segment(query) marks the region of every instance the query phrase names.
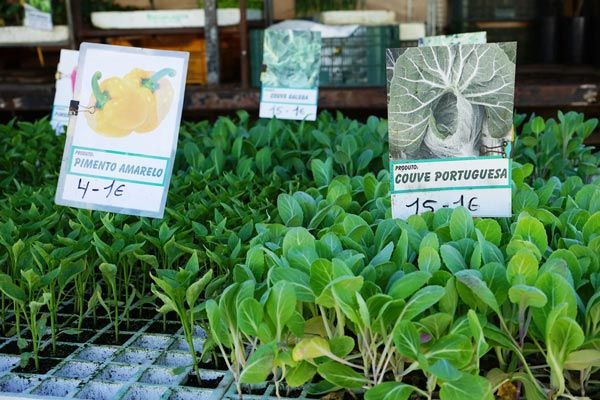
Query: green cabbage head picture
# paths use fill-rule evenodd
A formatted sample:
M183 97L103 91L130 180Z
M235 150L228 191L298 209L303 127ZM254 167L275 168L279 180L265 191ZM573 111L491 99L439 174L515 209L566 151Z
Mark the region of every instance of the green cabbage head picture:
M495 43L394 49L389 49L387 54L389 131L390 155L391 159L420 159L477 156L491 154L503 154L502 150L512 139L516 43Z
M321 37L320 32L267 29L264 36L263 67L261 78L262 85L268 87L276 87L311 89L318 88L321 59Z

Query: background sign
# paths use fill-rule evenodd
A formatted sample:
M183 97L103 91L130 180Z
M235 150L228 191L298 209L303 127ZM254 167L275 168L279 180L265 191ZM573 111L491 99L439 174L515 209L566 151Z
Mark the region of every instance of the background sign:
M51 5L51 0L27 0L24 4L25 11L24 14L24 26L35 29L44 30L52 30L53 28Z
M51 118L51 124L57 134L63 133L64 128L68 125L69 117L69 105L74 96L78 57L80 56L78 51L62 49L56 75L56 90L53 104L53 108Z
M421 38L419 39L418 44L420 46L448 46L464 44L483 44L487 42L487 32L483 31L479 32L471 32L458 34L448 35L433 36Z
M262 88L259 117L298 120L316 120L319 78L321 59L321 33L312 31L298 31L282 29L266 29L264 39L263 66L264 71L261 75Z
M392 188L392 213L395 218L405 218L411 215L442 208L467 207L475 216L511 216L511 155L516 43L502 43L498 44L476 44L395 49L388 49L388 109Z
M78 114L71 118L67 132L67 138L56 196L56 204L135 215L162 218L176 150L187 70L188 53L182 52L160 51L83 43L80 50L74 100L79 101Z

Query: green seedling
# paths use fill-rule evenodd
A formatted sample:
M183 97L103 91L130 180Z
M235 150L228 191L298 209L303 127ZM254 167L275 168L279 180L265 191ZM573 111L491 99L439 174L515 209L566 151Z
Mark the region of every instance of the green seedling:
M198 279L199 270L199 266L197 253L195 251L188 261L185 267L178 270L170 270L160 269L156 270L157 276L150 275L154 283L151 287L152 291L163 304L158 310L163 315L169 312L175 312L179 318L183 328L184 334L193 362L193 368L199 383L200 379L199 367L196 350L194 344L194 333L196 326L196 322L199 318L204 307L204 302L199 302L200 296L212 279L212 271L210 270Z

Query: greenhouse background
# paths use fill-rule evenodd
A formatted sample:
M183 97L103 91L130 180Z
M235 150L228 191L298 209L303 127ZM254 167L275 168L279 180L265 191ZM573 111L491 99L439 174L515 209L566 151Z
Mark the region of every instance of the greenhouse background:
M0 5L0 399L216 399L441 400L600 399L600 6L596 0L5 0ZM125 160L145 158L142 150L126 147L137 140L156 152L146 154L152 167L135 170L149 186L126 205L118 203L142 182L110 177L110 162L99 176L76 172L81 159L102 153ZM426 170L441 160L488 172L487 186L435 187ZM265 117L267 98L287 94L297 115L281 114L282 102ZM111 145L105 149L83 147L82 139ZM118 77L99 72L114 68L128 73ZM131 62L135 59L154 57L148 67ZM412 204L398 204L413 193L420 193ZM100 171L106 164L85 164ZM306 94L314 103L297 100Z

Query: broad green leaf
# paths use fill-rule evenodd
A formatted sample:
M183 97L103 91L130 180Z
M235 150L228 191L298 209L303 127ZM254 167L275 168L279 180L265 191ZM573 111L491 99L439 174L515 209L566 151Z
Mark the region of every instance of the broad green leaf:
M413 392L415 387L402 383L398 382L385 382L377 385L368 390L365 394L365 400L408 400Z
M453 210L450 220L450 233L452 240L457 241L464 238L470 238L473 233L474 229L474 225L473 220L471 215L467 209L463 207L458 207Z
M427 371L435 376L442 381L446 382L450 382L458 380L463 375L460 371L445 359L440 359L435 362L431 365L427 367Z
M262 175L266 175L272 163L272 153L270 147L264 147L258 151L256 155L256 164L258 169Z
M431 247L425 247L420 250L418 261L418 265L420 270L425 272L432 273L436 272L440 269L441 263L437 250Z
M545 306L547 302L547 298L545 294L539 289L535 287L523 284L518 284L513 286L509 290L509 298L512 303L519 304L525 307L529 307L540 308Z
M421 289L417 292L407 301L402 313L402 319L409 321L433 306L435 304L444 296L445 292L444 287L432 285Z
M519 236L526 240L530 241L536 245L542 255L544 253L548 244L547 235L544 226L540 221L533 217L527 215L519 217L514 234Z
M501 228L497 221L490 219L479 219L475 224L475 226L481 233L486 240L492 243L497 246L500 246L501 241L502 237L502 233Z
M218 305L213 299L209 299L206 304L206 309L209 325L210 331L212 335L213 340L218 344L222 344L227 347L231 347L231 342L229 334L227 331L227 328L223 319Z
M457 272L455 275L458 281L470 289L471 293L498 314L500 314L500 310L496 299L491 291L485 283L471 269Z
M77 275L81 273L85 270L85 266L83 260L80 260L75 262L71 261L68 261L61 263L60 270L58 277L58 280L60 288L64 289L68 283L72 281Z
M296 227L288 230L284 237L283 242L283 254L286 256L291 248L296 248L309 247L315 250L315 239L306 228Z
M583 349L585 350L580 350L569 353L565 361L564 365L565 369L572 370L582 370L593 367L600 367L600 351L596 349Z
M240 303L237 318L238 328L247 335L250 336L258 336L259 329L264 317L263 307L255 298L246 298Z
M480 359L488 351L489 347L486 341L484 333L478 316L473 310L469 310L467 314L468 319L469 323L469 327L475 343L475 347L476 357Z
M534 286L539 289L546 295L547 301L546 305L541 308L536 308L532 310L532 318L535 325L544 336L546 335L546 324L552 310L564 303L565 304L564 317L576 318L577 312L577 305L576 296L574 290L564 278L556 273L548 272L543 272L538 278Z
M537 258L530 252L526 250L521 250L512 257L508 263L507 272L506 272L508 281L513 285L521 283L529 285L533 285L537 277L538 269L539 266Z
M270 293L266 303L266 308L267 314L271 319L276 327L277 336L279 337L285 325L292 316L296 308L296 295L293 287L288 282L281 281L274 285Z
M457 380L449 382L445 382L441 385L440 396L440 400L493 400L494 398L491 385L488 380L482 377L468 374L464 374L461 378Z
M317 185L322 187L328 185L331 181L333 176L332 159L330 158L326 158L328 159L324 162L318 159L313 159L310 164L314 179Z
M419 325L423 327L429 333L436 338L438 338L446 334L446 332L453 320L453 316L447 313L441 312L424 317L419 320ZM441 300L440 302L440 309L441 307Z
M395 299L406 299L426 284L429 280L431 278L431 274L429 272L421 271L417 271L406 274L402 277L396 281L394 283L389 289L388 294Z
M355 345L354 338L347 336L337 336L330 339L329 343L331 351L335 355L342 358L348 356L354 349Z
M201 293L208 284L212 279L212 270L209 270L204 276L195 282L187 288L186 293L186 301L189 307L192 308L195 306L197 300Z
M293 268L275 267L269 271L269 277L272 283L274 284L280 281L286 281L294 287L298 300L308 302L314 302L315 296L311 287L310 286L310 277L304 272Z
M463 256L456 248L447 244L445 244L440 247L440 252L442 259L448 270L454 273L463 269L467 269L467 266Z
M428 247L433 248L436 252L438 251L440 246L438 236L433 232L429 232L429 233L425 235L421 241L419 248L419 252L421 252L424 248Z
M27 301L27 298L24 290L19 287L10 281L11 280L0 279L0 289L6 296L10 298L14 301L24 303ZM3 275L7 277L9 276Z
M469 338L460 334L450 334L436 341L426 353L425 356L430 360L446 360L452 363L457 368L464 368L471 360L474 350Z
M582 229L583 238L586 243L589 243L593 239L599 235L600 235L600 211L593 214L588 220L585 224Z
M283 222L287 226L294 227L301 226L304 218L304 214L302 209L300 205L296 199L292 196L288 194L283 193L278 196L277 203L277 208L280 216Z
M396 349L400 354L413 360L417 360L420 353L420 339L419 334L414 324L409 321L401 321L394 331L393 334L393 338Z
M303 361L294 366L288 369L285 376L285 380L288 386L293 387L298 387L303 385L310 381L315 375L317 371L317 367L307 362Z
M275 358L275 354L276 348L274 344L260 345L250 356L245 367L240 374L240 382L247 384L260 384L265 382L273 367L273 363Z
M321 337L316 336L314 337L306 338L297 343L294 348L292 354L294 360L297 361L309 360L331 354L331 349L328 341Z
M337 386L350 389L357 389L367 384L366 378L348 366L334 361L328 361L318 366L318 371L319 375L329 382Z

